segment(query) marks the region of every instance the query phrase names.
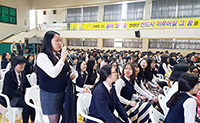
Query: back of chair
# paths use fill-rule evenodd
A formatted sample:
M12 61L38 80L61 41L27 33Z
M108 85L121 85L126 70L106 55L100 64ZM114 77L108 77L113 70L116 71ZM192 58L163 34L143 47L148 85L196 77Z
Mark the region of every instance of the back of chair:
M168 86L164 86L163 89L165 95L166 97L170 89Z
M166 97L164 95L160 94L159 93L158 100L158 101L162 109L165 116L167 115L168 109L166 106Z
M79 94L77 102L77 112L87 119L94 121L98 123L105 123L99 119L88 115L89 113L89 107L91 102L92 96L91 94L87 93L82 93L84 94Z
M83 94L82 94L78 97L77 104L77 109L78 111L82 116L89 113L89 108L92 96L91 94L87 93Z
M27 91L25 95L25 100L26 104L35 109L36 113L35 120L35 122L39 121L41 123L47 123L49 122L47 118L45 121L44 116L42 112L40 100L40 89L38 85L34 85L36 86L32 86L32 87L27 89ZM32 104L30 101L31 99L33 102Z
M152 106L149 111L150 118L152 122L153 123L162 123L163 120L164 122L164 116L154 108Z

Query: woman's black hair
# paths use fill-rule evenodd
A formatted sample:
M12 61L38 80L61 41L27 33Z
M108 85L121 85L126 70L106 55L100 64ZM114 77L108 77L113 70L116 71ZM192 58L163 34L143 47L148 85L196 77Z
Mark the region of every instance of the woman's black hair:
M155 68L153 69L151 68L151 64L153 61L156 62L156 60L152 58L148 58L150 59L147 59L147 66L145 70L145 76L148 81L151 81L153 78L153 76L155 72Z
M11 63L11 67L14 68L19 64L22 63L26 63L26 59L22 56L16 56L12 58Z
M198 82L198 77L195 75L188 73L184 73L179 77L178 82L178 91L174 94L172 96L168 102L167 103L167 107L171 108L171 106L172 106L179 100L181 96L185 94L185 93L190 91L190 90L194 88L194 87Z
M172 81L178 81L178 79L180 76L182 74L188 71L189 67L188 65L183 63L178 63L180 64L176 64L173 69L172 72L172 73L169 79Z
M107 79L107 78L111 73L112 66L110 65L104 65L100 70L100 75L99 73L100 77L100 80L95 84L93 89L92 92L94 91L97 85L98 85Z
M189 67L190 72L192 73L194 69L197 69L198 70L198 74L200 71L197 66L192 65L192 66ZM198 75L199 78L199 74Z
M2 55L2 60L3 60L7 61L6 56L7 53L11 54L8 52L4 52Z
M141 71L137 74L139 75L137 76L139 81L143 80L141 81L146 82L146 78L145 73L146 67L144 71L140 64L144 59L147 63L147 59L145 58L144 58L139 62L138 66L140 70Z
M56 62L57 60L55 56L53 55L53 51L51 41L53 38L55 34L60 35L60 34L54 31L47 31L44 36L44 38L42 42L41 51L39 52L47 54L49 57L53 58L54 61L52 62Z
M161 56L161 63L166 63L167 66L168 64L170 63L166 60L170 57L166 55L163 56Z
M89 75L92 75L93 73L93 68L95 64L95 59L89 59L87 63L87 71Z
M79 73L81 73L81 66L82 62L86 62L82 60L78 60L76 67L76 71Z
M32 57L33 55L33 59L34 58L34 54L30 53L29 54L26 59L28 61L31 55ZM32 60L34 61L34 59Z
M96 61L101 58L100 56L96 56L95 59Z

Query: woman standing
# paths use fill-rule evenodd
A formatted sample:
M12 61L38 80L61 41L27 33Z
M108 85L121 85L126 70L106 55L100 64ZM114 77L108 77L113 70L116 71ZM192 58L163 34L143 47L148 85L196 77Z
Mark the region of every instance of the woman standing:
M114 110L115 109L116 109L120 117L127 123L129 122L128 117L123 108L116 94L115 87L111 84L117 80L117 74L113 67L110 65L106 65L102 67L100 71L100 80L95 86L92 92L92 98L91 103L89 109L89 115L100 119L107 123L123 123L113 114ZM94 123L93 121L87 120L87 123Z
M167 105L170 109L166 117L164 122L167 123L195 123L195 119L196 113L197 104L196 99L191 95L197 94L200 89L200 87L198 81L198 77L195 75L188 73L183 73L179 78L178 83L179 81L178 90L170 99L167 103Z
M38 55L37 59L37 63L38 69L37 69L39 77L40 87L40 97L43 114L48 115L48 116L50 123L58 123L60 118L60 114L61 114L63 110L63 106L65 90L67 86L67 73L69 72L70 68L66 59L68 52L65 48L61 51L61 45L62 43L61 41L60 34L56 32L52 31L47 31L44 37L43 43L42 41L41 51ZM62 51L61 52L61 56L59 52Z

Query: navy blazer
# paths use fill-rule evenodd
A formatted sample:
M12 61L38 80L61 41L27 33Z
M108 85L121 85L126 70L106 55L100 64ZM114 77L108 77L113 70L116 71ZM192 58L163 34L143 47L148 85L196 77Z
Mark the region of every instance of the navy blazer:
M128 117L126 113L124 108L122 106L116 94L115 87L113 86L110 93L109 93L107 89L103 83L102 81L99 85L97 85L93 92L92 97L91 103L89 109L89 115L97 118L102 120L107 123L121 123L121 121L117 119L113 113L114 111L114 109L116 109L120 117L127 123L128 123ZM87 120L87 123L96 123L90 120Z
M18 87L18 83L15 71L16 70L12 69L6 73L5 76L3 84L3 88L2 93L7 95L9 98L11 102L10 104L11 106L15 106L19 100L24 100L25 92L25 91L27 87L31 87L28 81L24 71L20 72L22 73L23 89L22 92Z
M7 65L7 64L10 62L6 60L2 60L1 63L1 69L6 69Z

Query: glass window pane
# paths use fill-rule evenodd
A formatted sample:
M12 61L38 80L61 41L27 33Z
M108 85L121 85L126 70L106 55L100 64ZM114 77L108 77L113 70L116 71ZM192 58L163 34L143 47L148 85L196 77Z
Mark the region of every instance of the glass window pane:
M2 13L2 8L1 10L2 7L0 5L0 13Z
M8 8L3 6L2 7L2 14L9 14Z
M9 16L7 15L2 14L2 22L9 22Z
M1 17L2 19L2 14L0 14L0 23L2 20Z
M10 11L9 15L16 16L16 9L14 9L10 8L9 11Z

